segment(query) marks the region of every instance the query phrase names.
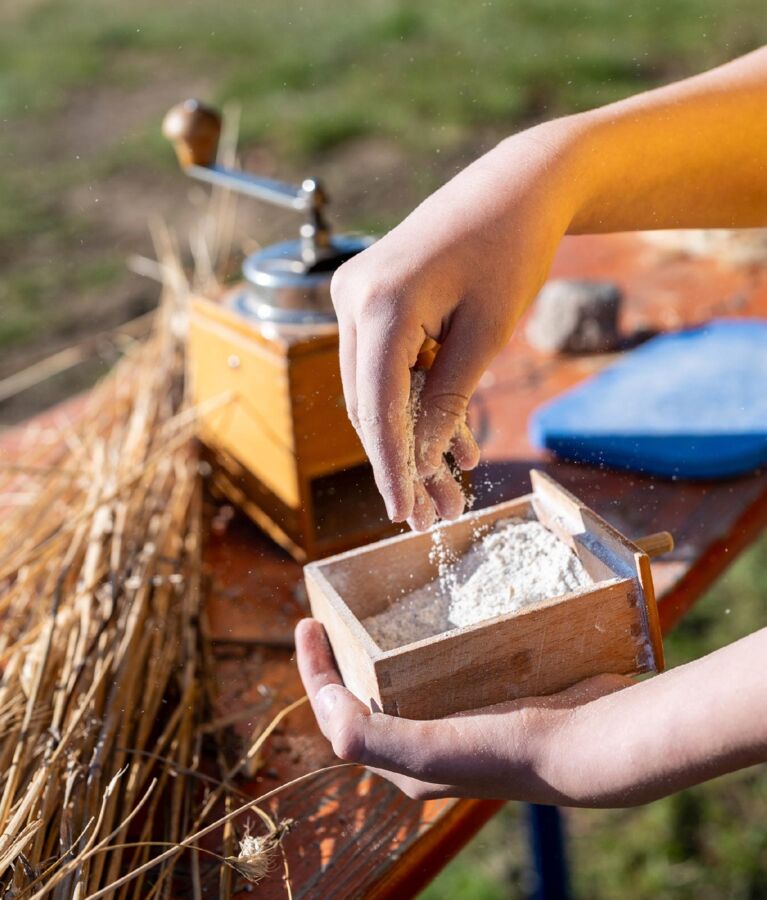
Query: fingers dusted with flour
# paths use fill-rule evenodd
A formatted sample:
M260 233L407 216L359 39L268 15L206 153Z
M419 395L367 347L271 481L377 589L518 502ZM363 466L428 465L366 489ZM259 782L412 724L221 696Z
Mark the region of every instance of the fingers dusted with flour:
M457 518L463 511L465 506L465 496L445 458L431 477L425 479L418 473L417 458L416 426L423 412L422 393L430 375L426 369L414 368L410 373L410 395L407 407L406 430L409 475L414 487L414 505L412 515L408 517L408 522L415 531L424 531L433 524L437 516L449 519ZM467 426L465 430L472 441L467 441L465 435L461 436L460 448L464 459L470 459L472 455L471 445L473 441Z
M395 521L403 521L411 514L413 506L413 489L407 474L407 449L404 445L405 416L409 393L409 365L408 340L392 312L384 294L359 284L348 264L338 269L331 284L331 293L339 324L339 352L342 383L348 415L361 441L372 466L377 486L385 502L389 517ZM412 354L414 360L417 353L417 346Z
M410 364L417 354L421 339L417 334L409 333L396 322L387 322L379 320L376 324L357 329L355 382L357 415L359 432L372 467L379 490L386 504L388 515L394 521L403 521L412 515L414 501L414 488L410 471L407 441L408 419L408 405L410 394Z
M551 215L550 203L526 201L519 222L515 222L514 192L509 192L509 173L518 170L520 157L529 155L529 151L501 148L491 152L480 165L471 166L425 202L392 231L337 269L330 289L339 321L343 385L349 414L360 435L391 518L408 521L416 529L426 528L434 514L452 518L464 509L458 486L446 484L441 475L447 454L461 471L476 467L480 452L466 425L467 405L482 373L511 331L520 311L535 294L556 242L517 255L505 235L509 229L528 235L533 244L540 229L531 227L529 209L552 229L564 231L561 214ZM414 438L415 455L409 454L406 412L411 380L418 371L427 371ZM422 509L424 493L413 484L420 479L434 511ZM545 194L549 202L559 197L553 188Z
M444 454L457 449L455 460L462 470L476 467L479 457L475 442L466 438L470 435L466 421L468 403L481 376L508 336L503 330L491 328L487 322L473 320L465 307L459 307L451 322L450 330L429 372L421 396L421 408L415 431L416 461L419 475L426 478L434 475L443 463Z
M431 374L422 366L432 362L438 346L432 339L424 339L425 329L409 312L410 306L417 306L417 300L407 295L383 291L363 293L354 275L345 275L343 266L333 279L333 295L339 321L339 331L341 372L348 413L372 465L377 486L384 499L389 517L395 521L407 521L414 530L427 530L438 516L455 519L463 510L466 501L443 456L425 480L418 472L415 424L424 411L421 393ZM453 431L445 440L444 452L452 451L457 465L467 470L478 462L479 450L462 417L451 423Z

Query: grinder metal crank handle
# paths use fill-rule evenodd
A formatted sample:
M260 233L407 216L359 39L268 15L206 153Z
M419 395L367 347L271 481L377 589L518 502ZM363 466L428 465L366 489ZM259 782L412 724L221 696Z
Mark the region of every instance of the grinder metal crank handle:
M310 222L317 228L327 232L327 225L322 220L321 211L327 200L323 190L315 179L308 178L299 186L250 174L241 170L220 166L214 162L221 129L221 116L217 110L194 99L188 99L170 109L163 120L162 129L164 136L173 144L179 163L187 174L197 179L257 198L269 203L309 214Z
M256 176L238 169L233 169L217 165L215 159L222 123L221 116L217 110L194 99L189 99L171 108L166 115L162 125L163 134L173 145L180 164L187 174L198 179L258 198L270 203L301 211L310 209L314 205L311 194L316 188L316 182L308 178L301 187L280 181Z

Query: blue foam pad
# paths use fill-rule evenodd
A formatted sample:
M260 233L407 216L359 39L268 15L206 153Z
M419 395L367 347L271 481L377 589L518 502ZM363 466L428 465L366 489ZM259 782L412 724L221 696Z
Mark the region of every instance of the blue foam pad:
M566 459L669 477L704 479L738 475L767 464L767 320L717 320L699 328L653 338L593 378L538 409L529 422L531 442Z

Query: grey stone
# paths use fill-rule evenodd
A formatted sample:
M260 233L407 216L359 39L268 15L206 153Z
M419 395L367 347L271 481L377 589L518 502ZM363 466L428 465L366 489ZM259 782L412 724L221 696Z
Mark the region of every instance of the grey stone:
M531 345L544 352L585 353L605 352L615 349L619 343L618 320L622 296L618 287L613 282L559 279L548 282L541 291L534 302L534 308L526 328L526 337Z

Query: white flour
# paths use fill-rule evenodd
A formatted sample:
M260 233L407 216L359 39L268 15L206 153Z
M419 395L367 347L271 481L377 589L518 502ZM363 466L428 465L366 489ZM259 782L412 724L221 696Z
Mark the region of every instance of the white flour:
M565 594L592 583L577 556L538 521L514 518L499 521L459 559L452 558L443 541L440 529L435 529L432 559L437 563L439 578L423 587L406 594L381 613L362 621L377 644L386 651L454 628L473 624L521 609L529 605Z

